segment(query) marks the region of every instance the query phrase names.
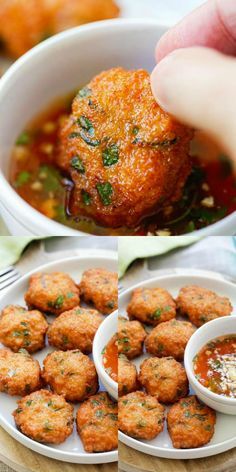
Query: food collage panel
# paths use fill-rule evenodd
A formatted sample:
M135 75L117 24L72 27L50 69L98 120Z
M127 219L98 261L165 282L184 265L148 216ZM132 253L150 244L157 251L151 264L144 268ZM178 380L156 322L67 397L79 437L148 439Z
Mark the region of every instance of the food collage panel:
M0 0L0 472L115 472L236 472L236 112L236 2L230 0Z

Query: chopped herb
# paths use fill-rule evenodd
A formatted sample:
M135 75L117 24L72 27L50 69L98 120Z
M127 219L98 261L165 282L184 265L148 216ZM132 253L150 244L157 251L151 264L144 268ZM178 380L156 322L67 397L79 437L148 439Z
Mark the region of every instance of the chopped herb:
M98 410L95 412L95 416L100 418L104 416L104 414L103 410Z
M192 221L188 222L188 223L185 228L184 233L190 233L194 231L195 231L196 227L194 222Z
M23 171L18 174L16 179L14 183L14 186L17 188L21 186L26 184L29 180L31 176L31 174L27 171Z
M22 336L22 332L20 331L13 331L12 335L14 336L12 337L18 337Z
M147 421L141 420L137 423L137 426L143 428L141 427L146 427L147 423L145 422Z
M31 406L32 402L32 400L28 400L26 403L26 404L28 407Z
M20 348L18 352L19 353L29 356L29 354L27 350L23 348Z
M30 335L28 334L30 334L28 330L23 330L23 335L26 337Z
M79 135L85 142L87 144L93 147L95 147L99 146L101 142L99 141L101 140L94 140L92 139L88 136L82 131L79 134ZM73 133L76 134L78 135L78 133Z
M80 315L82 312L83 311L79 309L78 308L75 312L76 315Z
M20 324L24 326L28 326L28 323L26 322L21 322Z
M117 421L118 417L117 415L113 413L109 413L108 415L112 420Z
M100 402L97 400L93 399L92 401L91 399L91 403L96 406L100 405Z
M105 354L106 350L106 347L104 347L101 352L101 354Z
M133 126L132 133L135 137L137 135L139 131L139 127L135 126L134 128Z
M52 426L49 422L48 419L44 424L44 430L47 431L53 431L53 427Z
M159 307L154 313L149 315L149 318L153 319L156 320L154 319L159 319L162 313L162 311Z
M80 98L85 98L91 95L92 94L92 90L87 87L85 87L81 89L78 93L78 94Z
M184 412L184 416L187 417L187 418L192 416L190 411L188 410Z
M73 298L74 297L74 293L73 292L69 292L66 294L66 298L69 299Z
M48 302L48 306L49 308L60 309L63 305L64 301L64 297L63 295L59 295L55 301L54 302L50 301Z
M83 190L81 192L81 196L84 204L85 206L89 206L90 205L92 201L92 197L91 196L87 191Z
M112 145L107 147L102 153L103 164L106 168L107 167L111 166L117 163L119 159L119 152L118 147L116 144L112 144Z
M69 341L67 336L63 335L62 338L63 345L64 344L68 344Z
M212 430L212 426L209 424L208 424L204 426L204 429L207 431L211 431Z
M39 173L38 175L39 179L43 179L42 180L44 191L49 192L54 192L60 189L60 174L58 170L50 166L46 165L42 165L39 169Z
M30 140L30 136L28 132L24 131L25 132L22 132L19 136L16 141L16 145L25 145L29 144Z
M110 301L108 302L107 302L106 306L111 309L115 308L114 307L114 301Z
M78 123L84 130L88 131L88 132L90 136L94 136L95 131L92 123L87 117L83 116L82 116L78 119Z
M71 166L80 173L83 174L85 173L85 167L83 162L81 158L77 156L76 156L72 158L71 162Z
M16 414L17 412L18 414L22 412L23 410L21 408L17 408L16 410Z
M111 204L111 197L113 193L113 189L111 184L109 182L106 182L102 183L98 183L96 187L102 202L104 206L107 206Z
M71 134L70 132L69 139L72 139L80 137L80 133L76 132L72 132Z

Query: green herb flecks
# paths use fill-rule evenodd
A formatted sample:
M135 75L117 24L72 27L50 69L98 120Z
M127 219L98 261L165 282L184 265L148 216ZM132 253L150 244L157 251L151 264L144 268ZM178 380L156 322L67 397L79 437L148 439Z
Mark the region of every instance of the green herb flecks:
M102 152L102 156L103 162L104 167L109 167L117 163L119 159L119 153L118 146L115 144L113 144L109 146Z
M91 205L92 201L92 197L91 196L87 191L83 190L82 189L81 194L82 200L85 206L87 206Z
M85 168L84 164L82 160L79 156L76 156L72 158L70 164L71 162L71 167L73 168L80 173L83 174L85 173Z
M95 133L95 131L92 123L87 117L83 116L82 116L77 120L79 125L85 130L86 130L91 137L93 137Z
M81 131L79 134L79 136L83 139L85 143L93 147L97 147L98 146L101 144L100 140L92 139L90 138L92 137L87 136L85 132ZM79 133L75 133L73 134L77 134Z
M48 303L48 307L51 308L58 309L62 308L64 301L64 297L63 295L59 295L54 302L50 301Z
M21 186L26 184L30 180L31 174L27 171L23 171L18 174L16 179L14 183L14 187L17 188L21 187Z
M28 132L24 131L25 132L22 132L19 136L16 141L16 145L28 145L30 142L30 136Z
M111 182L105 182L103 183L98 183L96 187L99 195L104 206L109 206L111 203L111 198L113 193L113 189L111 184L109 183Z
M91 95L92 94L92 90L87 87L82 88L78 93L78 96L81 98L85 98Z

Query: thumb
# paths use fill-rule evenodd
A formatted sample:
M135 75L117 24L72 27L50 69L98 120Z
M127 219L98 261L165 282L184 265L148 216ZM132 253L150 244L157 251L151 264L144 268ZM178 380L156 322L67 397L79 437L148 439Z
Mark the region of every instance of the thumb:
M236 59L224 55L211 49L199 47L183 49L176 50L164 58L155 68L151 76L152 91L159 105L166 111L173 115L180 121L193 127L204 131L213 136L223 146L224 150L236 161Z

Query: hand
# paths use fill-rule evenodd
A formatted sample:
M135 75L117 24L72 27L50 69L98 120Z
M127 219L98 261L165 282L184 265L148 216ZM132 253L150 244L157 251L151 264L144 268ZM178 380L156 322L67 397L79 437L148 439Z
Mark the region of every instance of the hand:
M177 119L197 129L203 130L217 139L224 148L236 162L236 59L232 56L236 56L236 0L210 0L190 14L163 36L156 47L156 57L158 64L152 73L151 80L153 93L157 101L163 109L174 115Z

